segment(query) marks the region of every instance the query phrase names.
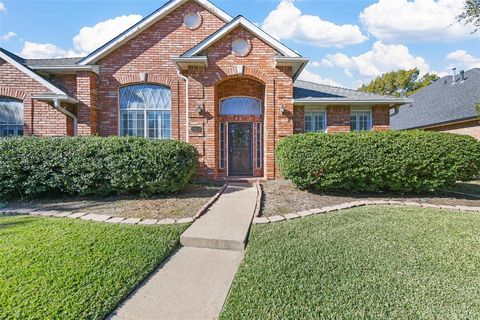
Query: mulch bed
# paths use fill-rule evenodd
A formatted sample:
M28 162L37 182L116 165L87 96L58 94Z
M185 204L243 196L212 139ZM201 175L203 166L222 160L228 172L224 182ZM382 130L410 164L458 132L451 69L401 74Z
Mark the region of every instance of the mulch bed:
M9 209L24 208L35 208L41 210L53 210L79 212L83 212L89 214L98 214L122 217L148 219L163 219L168 218L177 219L191 217L221 189L222 185L218 184L192 184L179 194L163 196L155 196L147 198L143 198L139 196L119 196L97 197L55 196L49 198L16 200L6 204Z
M472 206L476 207L480 206L480 184L477 182L472 183L468 190L473 195L478 197L469 196L450 192L444 192L436 194L414 195L405 195L389 193L374 193L376 194L338 192L324 193L313 191L303 191L296 188L291 181L285 180L275 180L266 182L262 184L263 195L262 202L261 215L265 216L282 215L312 209L342 204L342 203L363 200L384 200L411 201L435 204L440 205L453 205ZM465 191L465 184L459 184L461 191ZM456 187L448 189L452 191L457 191Z

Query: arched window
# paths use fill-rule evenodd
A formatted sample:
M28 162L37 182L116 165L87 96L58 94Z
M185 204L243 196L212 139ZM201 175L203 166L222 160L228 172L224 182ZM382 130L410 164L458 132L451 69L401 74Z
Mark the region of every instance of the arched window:
M249 97L231 97L220 100L220 115L251 115L258 116L262 115L262 104L261 100L255 98Z
M0 97L0 137L13 136L19 136L23 135L23 113L23 101L7 97Z
M171 139L170 127L171 93L169 88L163 86L152 84L139 84L120 88L119 96L120 118L120 136L137 136L150 138Z

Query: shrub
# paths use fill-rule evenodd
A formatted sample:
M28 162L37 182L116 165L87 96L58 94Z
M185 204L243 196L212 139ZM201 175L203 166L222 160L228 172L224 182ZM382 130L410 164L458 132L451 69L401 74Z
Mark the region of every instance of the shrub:
M283 139L279 142L276 153L281 172L284 177L292 180L300 189L311 188L319 190L386 191L413 192L432 192L459 181L471 180L480 173L480 143L471 137L445 133L414 130L410 131L370 132L337 134L311 133L294 135Z
M145 195L179 192L188 182L197 168L198 154L195 148L187 143L171 140L150 140L142 138L126 138L116 137L102 138L96 137L50 138L20 137L0 139L0 197L9 197L18 195L37 196L52 192L56 192L79 195L97 195L141 193Z

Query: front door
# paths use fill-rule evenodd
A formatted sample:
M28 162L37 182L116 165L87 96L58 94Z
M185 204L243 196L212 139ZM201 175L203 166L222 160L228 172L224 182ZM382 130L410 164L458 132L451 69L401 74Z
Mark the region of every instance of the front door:
M229 174L230 176L241 175L253 175L253 127L252 123L242 123L228 123L229 130L228 133L228 158Z

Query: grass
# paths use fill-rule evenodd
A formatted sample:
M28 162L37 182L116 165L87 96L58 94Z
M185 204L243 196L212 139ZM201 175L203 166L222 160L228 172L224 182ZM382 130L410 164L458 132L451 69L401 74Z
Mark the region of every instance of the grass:
M480 319L480 215L476 213L467 213L428 209L378 206L357 208L333 214L328 214L268 225L257 225L252 228L249 245L220 319Z
M106 316L150 273L176 248L180 235L186 227L185 225L155 226L138 226L114 225L67 219L37 218L17 216L18 217L0 217L0 319L102 319Z

